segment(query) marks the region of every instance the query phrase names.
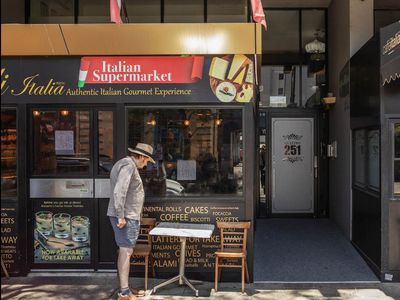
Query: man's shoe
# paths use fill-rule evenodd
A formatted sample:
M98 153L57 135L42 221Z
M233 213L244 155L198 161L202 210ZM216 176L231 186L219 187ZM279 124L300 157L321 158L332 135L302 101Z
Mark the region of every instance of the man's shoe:
M137 300L138 298L132 293L131 293L127 295L123 295L120 293L118 293L118 300Z
M134 288L131 287L130 289L131 293L138 297L144 297L145 295L145 291L143 290L138 290Z

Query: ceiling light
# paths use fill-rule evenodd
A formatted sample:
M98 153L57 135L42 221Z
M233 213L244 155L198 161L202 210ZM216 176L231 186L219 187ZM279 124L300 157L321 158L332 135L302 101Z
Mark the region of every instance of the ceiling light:
M305 49L307 53L325 53L325 43L322 42L318 40L319 33L319 29L318 29L315 34L315 39L311 42L305 45Z

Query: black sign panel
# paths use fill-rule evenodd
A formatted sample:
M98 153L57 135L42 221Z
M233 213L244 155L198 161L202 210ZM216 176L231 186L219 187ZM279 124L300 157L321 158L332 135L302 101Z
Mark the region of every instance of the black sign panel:
M9 273L19 273L18 247L19 243L18 233L17 210L17 202L10 202L2 201L1 206L1 258L4 263L6 268Z
M68 57L52 57L6 58L2 59L1 74L2 78L1 89L2 101L9 103L23 102L58 103L158 103L166 104L175 103L197 103L242 104L253 100L255 84L254 65L253 56L239 54L237 55L209 56L152 56L144 57L140 56Z

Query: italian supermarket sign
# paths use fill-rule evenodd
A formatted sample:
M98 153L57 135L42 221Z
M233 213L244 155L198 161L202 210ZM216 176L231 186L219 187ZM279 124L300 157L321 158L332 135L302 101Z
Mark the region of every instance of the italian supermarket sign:
M131 102L144 103L197 103L208 102L239 104L254 101L255 79L255 69L253 56L240 54L214 56L95 56L73 57L32 57L6 58L2 60L1 73L1 89L2 101L15 103L16 99L22 102L31 102L37 99L44 102L52 103L63 102L78 102L85 98L84 102L96 102L107 101L127 103Z
M96 84L124 84L128 83L135 84L139 84L194 83L201 80L204 61L204 56L195 56L193 57L82 57L80 66L78 87L83 87L85 83Z

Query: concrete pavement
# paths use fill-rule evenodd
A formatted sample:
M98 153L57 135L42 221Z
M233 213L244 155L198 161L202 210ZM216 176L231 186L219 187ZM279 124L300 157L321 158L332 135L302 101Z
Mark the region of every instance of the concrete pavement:
M316 300L335 299L358 300L400 300L400 283L358 283L354 282L330 283L262 283L247 284L245 294L240 293L240 283L220 283L218 292L214 291L213 282L204 282L195 286L199 289L199 298L194 297L194 293L188 287L175 284L159 289L156 294L149 294L141 299L146 300L174 300L203 299L240 300L238 299L295 300L311 299ZM93 273L76 272L72 273L31 273L26 277L1 278L1 299L6 300L10 299L29 300L39 299L60 300L102 299L107 300L116 298L117 278L115 273ZM130 283L135 287L143 285L143 278L130 278ZM163 281L159 279L149 279L149 288Z

